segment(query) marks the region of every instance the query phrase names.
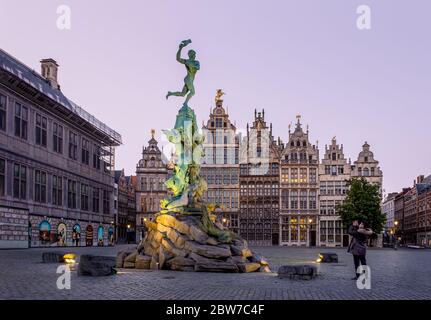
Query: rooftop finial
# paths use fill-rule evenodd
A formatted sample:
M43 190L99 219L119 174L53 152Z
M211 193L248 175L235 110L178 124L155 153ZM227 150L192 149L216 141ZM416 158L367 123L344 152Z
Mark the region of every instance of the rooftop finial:
M155 131L155 129L151 129L151 133L152 139L154 139Z

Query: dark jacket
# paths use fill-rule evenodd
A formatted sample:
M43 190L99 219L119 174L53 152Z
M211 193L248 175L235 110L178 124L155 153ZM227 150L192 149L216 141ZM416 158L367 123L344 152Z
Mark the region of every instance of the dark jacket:
M358 232L359 227L351 225L348 230L348 234L352 236L354 240L355 240L361 244L365 245L366 243L367 237L365 234Z

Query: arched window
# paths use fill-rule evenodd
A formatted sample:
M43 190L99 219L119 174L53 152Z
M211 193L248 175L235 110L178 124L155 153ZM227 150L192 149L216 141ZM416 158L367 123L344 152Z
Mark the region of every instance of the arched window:
M363 171L363 175L365 176L369 176L370 174L369 173L369 169L368 168L364 168Z
M358 175L361 176L362 176L362 168L358 168Z

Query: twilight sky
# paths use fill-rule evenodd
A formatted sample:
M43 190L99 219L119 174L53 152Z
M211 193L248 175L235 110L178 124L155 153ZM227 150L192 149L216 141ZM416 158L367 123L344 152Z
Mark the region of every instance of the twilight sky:
M254 108L265 108L266 121L273 123L273 134L287 141L288 124L295 121L295 115L301 114L304 125L309 124L312 144L318 139L322 158L324 147L334 135L344 146L346 156L355 160L364 141L368 141L384 173L384 188L387 192L398 191L404 186L409 186L418 174L431 174L431 107L431 22L429 18L431 4L430 0L347 0L315 1L195 0L120 1L48 0L0 0L0 47L39 72L39 59L52 57L60 64L59 79L64 94L123 135L124 145L117 149L116 168L125 168L127 174L133 174L144 144L149 140L151 128L155 128L159 139L161 129L172 128L176 113L183 100L173 97L167 102L164 97L167 90L180 90L186 70L174 60L180 40L191 38L201 67L195 82L197 93L191 102L200 124L208 118L209 110L213 105L215 90L221 88L228 94L223 98L232 119L240 129L253 120ZM358 30L356 26L356 8L363 4L371 6L371 30ZM71 30L57 29L57 7L63 4L71 7Z

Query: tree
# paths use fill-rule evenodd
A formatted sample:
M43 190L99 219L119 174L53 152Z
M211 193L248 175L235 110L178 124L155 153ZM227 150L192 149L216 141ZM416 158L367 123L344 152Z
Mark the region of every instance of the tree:
M386 221L386 216L382 213L380 204L381 202L381 197L379 192L379 188L377 185L369 183L364 177L360 178L353 178L347 182L348 190L346 198L337 208L337 210L345 226L349 226L354 220L358 220L366 222L368 226L372 229L375 235L381 232Z

